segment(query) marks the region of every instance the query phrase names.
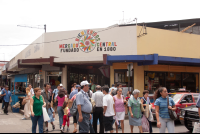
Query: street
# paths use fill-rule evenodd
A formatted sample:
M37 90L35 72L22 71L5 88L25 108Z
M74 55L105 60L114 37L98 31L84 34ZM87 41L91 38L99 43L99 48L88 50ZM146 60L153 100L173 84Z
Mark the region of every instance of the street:
M21 120L23 117L24 116L19 113L13 113L11 112L11 108L9 105L9 115L7 115L3 114L3 110L1 108L0 113L0 133L31 133L31 131L32 123L30 119L28 120ZM191 133L184 127L186 126L181 125L180 123L176 123L175 133ZM52 127L49 123L49 133L60 133L59 128L58 114L56 114L56 118L54 124L56 125L56 129L53 131L52 132ZM125 125L124 123L125 129L125 133L130 133L129 121L127 120L125 120ZM73 124L73 118L70 118L70 131L72 134L74 128L72 122ZM159 129L156 127L156 123L153 123L153 132L155 133L159 133ZM134 129L134 133L138 133L139 131L139 130L136 126ZM2 104L0 102L0 109ZM119 130L119 133L121 133L121 130ZM115 126L114 128L114 133L115 131ZM37 131L38 133L38 130Z

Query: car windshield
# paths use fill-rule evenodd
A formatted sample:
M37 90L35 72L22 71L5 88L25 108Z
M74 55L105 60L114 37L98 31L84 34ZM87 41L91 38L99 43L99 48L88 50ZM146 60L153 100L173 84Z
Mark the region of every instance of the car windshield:
M175 104L178 103L178 102L180 99L182 95L183 94L169 94L170 97L174 100Z

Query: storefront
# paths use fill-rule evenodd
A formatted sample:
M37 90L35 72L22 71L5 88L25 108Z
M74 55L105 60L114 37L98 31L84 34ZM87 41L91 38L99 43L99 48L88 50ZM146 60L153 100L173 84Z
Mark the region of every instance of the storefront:
M30 45L12 59L7 66L7 71L14 72L19 72L24 70L33 68L38 69L37 73L29 73L28 82L33 83L34 87L39 86L43 88L44 83L49 82L55 88L60 83L62 83L69 93L73 83L79 83L83 80L87 80L91 83L98 84L102 86L106 85L110 86L119 82L123 84L123 89L129 90L138 89L141 91L140 96L142 96L142 91L146 89L153 93L159 86L166 86L170 92L178 90L180 88L185 88L194 92L199 92L200 71L199 46L200 35L191 34L155 28L136 25L130 25L120 26L119 25L108 27L109 28L81 30L45 33L37 39ZM39 45L38 42L42 42ZM129 68L131 64L132 68Z

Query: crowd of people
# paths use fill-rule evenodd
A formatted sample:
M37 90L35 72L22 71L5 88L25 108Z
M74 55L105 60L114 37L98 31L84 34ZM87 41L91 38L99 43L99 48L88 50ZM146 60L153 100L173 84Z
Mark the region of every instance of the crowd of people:
M40 134L48 130L48 124L51 123L53 131L55 128L55 124L53 123L55 120L55 113L58 113L59 119L59 124L60 130L63 134L66 124L67 124L67 131L69 132L70 117L73 116L73 120L74 128L73 133L78 133L77 125L79 125L79 133L106 133L108 132L113 133L113 127L115 123L116 133L118 133L118 129L122 129L122 133L124 133L124 120L127 113L129 118L130 132L133 133L134 126L138 127L140 133L143 133L143 126L147 124L144 120L148 121L148 131L145 130L145 132L153 133L151 122L151 120L146 116L145 111L151 111L151 109L148 109L151 104L148 97L149 91L144 89L142 98L139 97L140 92L137 88L132 92L128 91L125 98L122 92L123 90L121 83L118 83L110 88L106 86L95 85L93 92L89 89L89 85L88 81L83 81L79 84L74 83L68 98L68 92L64 89L62 84L58 85L56 89L52 90L51 91L50 84L45 84L43 91L39 88L32 88L31 83L26 89L26 93L27 95L22 102L25 106L24 107L24 116L23 121L30 117L32 121L32 132L35 133L37 124L38 124ZM175 133L174 121L169 117L168 109L175 111L176 109L173 99L169 97L169 107L167 102L168 93L166 87L160 87L155 93L155 108L156 112L157 126L162 134L167 127L169 133ZM9 103L11 101L11 94L6 85L5 88L1 92L1 97L3 97L3 101L5 106L4 113L7 114L8 112L7 108ZM43 108L45 108L49 116L49 121L44 122L43 113ZM76 114L72 115L70 113L71 104L76 103ZM98 123L100 127L99 132L97 129Z

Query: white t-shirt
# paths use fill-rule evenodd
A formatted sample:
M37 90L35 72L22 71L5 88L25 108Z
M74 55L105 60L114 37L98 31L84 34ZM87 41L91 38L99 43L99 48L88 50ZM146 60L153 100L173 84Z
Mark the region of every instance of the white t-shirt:
M32 87L30 91L31 92L31 96L34 96L34 89Z
M114 103L113 97L109 94L108 94L104 96L103 99L103 106L107 106L107 109L105 115L107 117L114 116L115 115L113 107Z

